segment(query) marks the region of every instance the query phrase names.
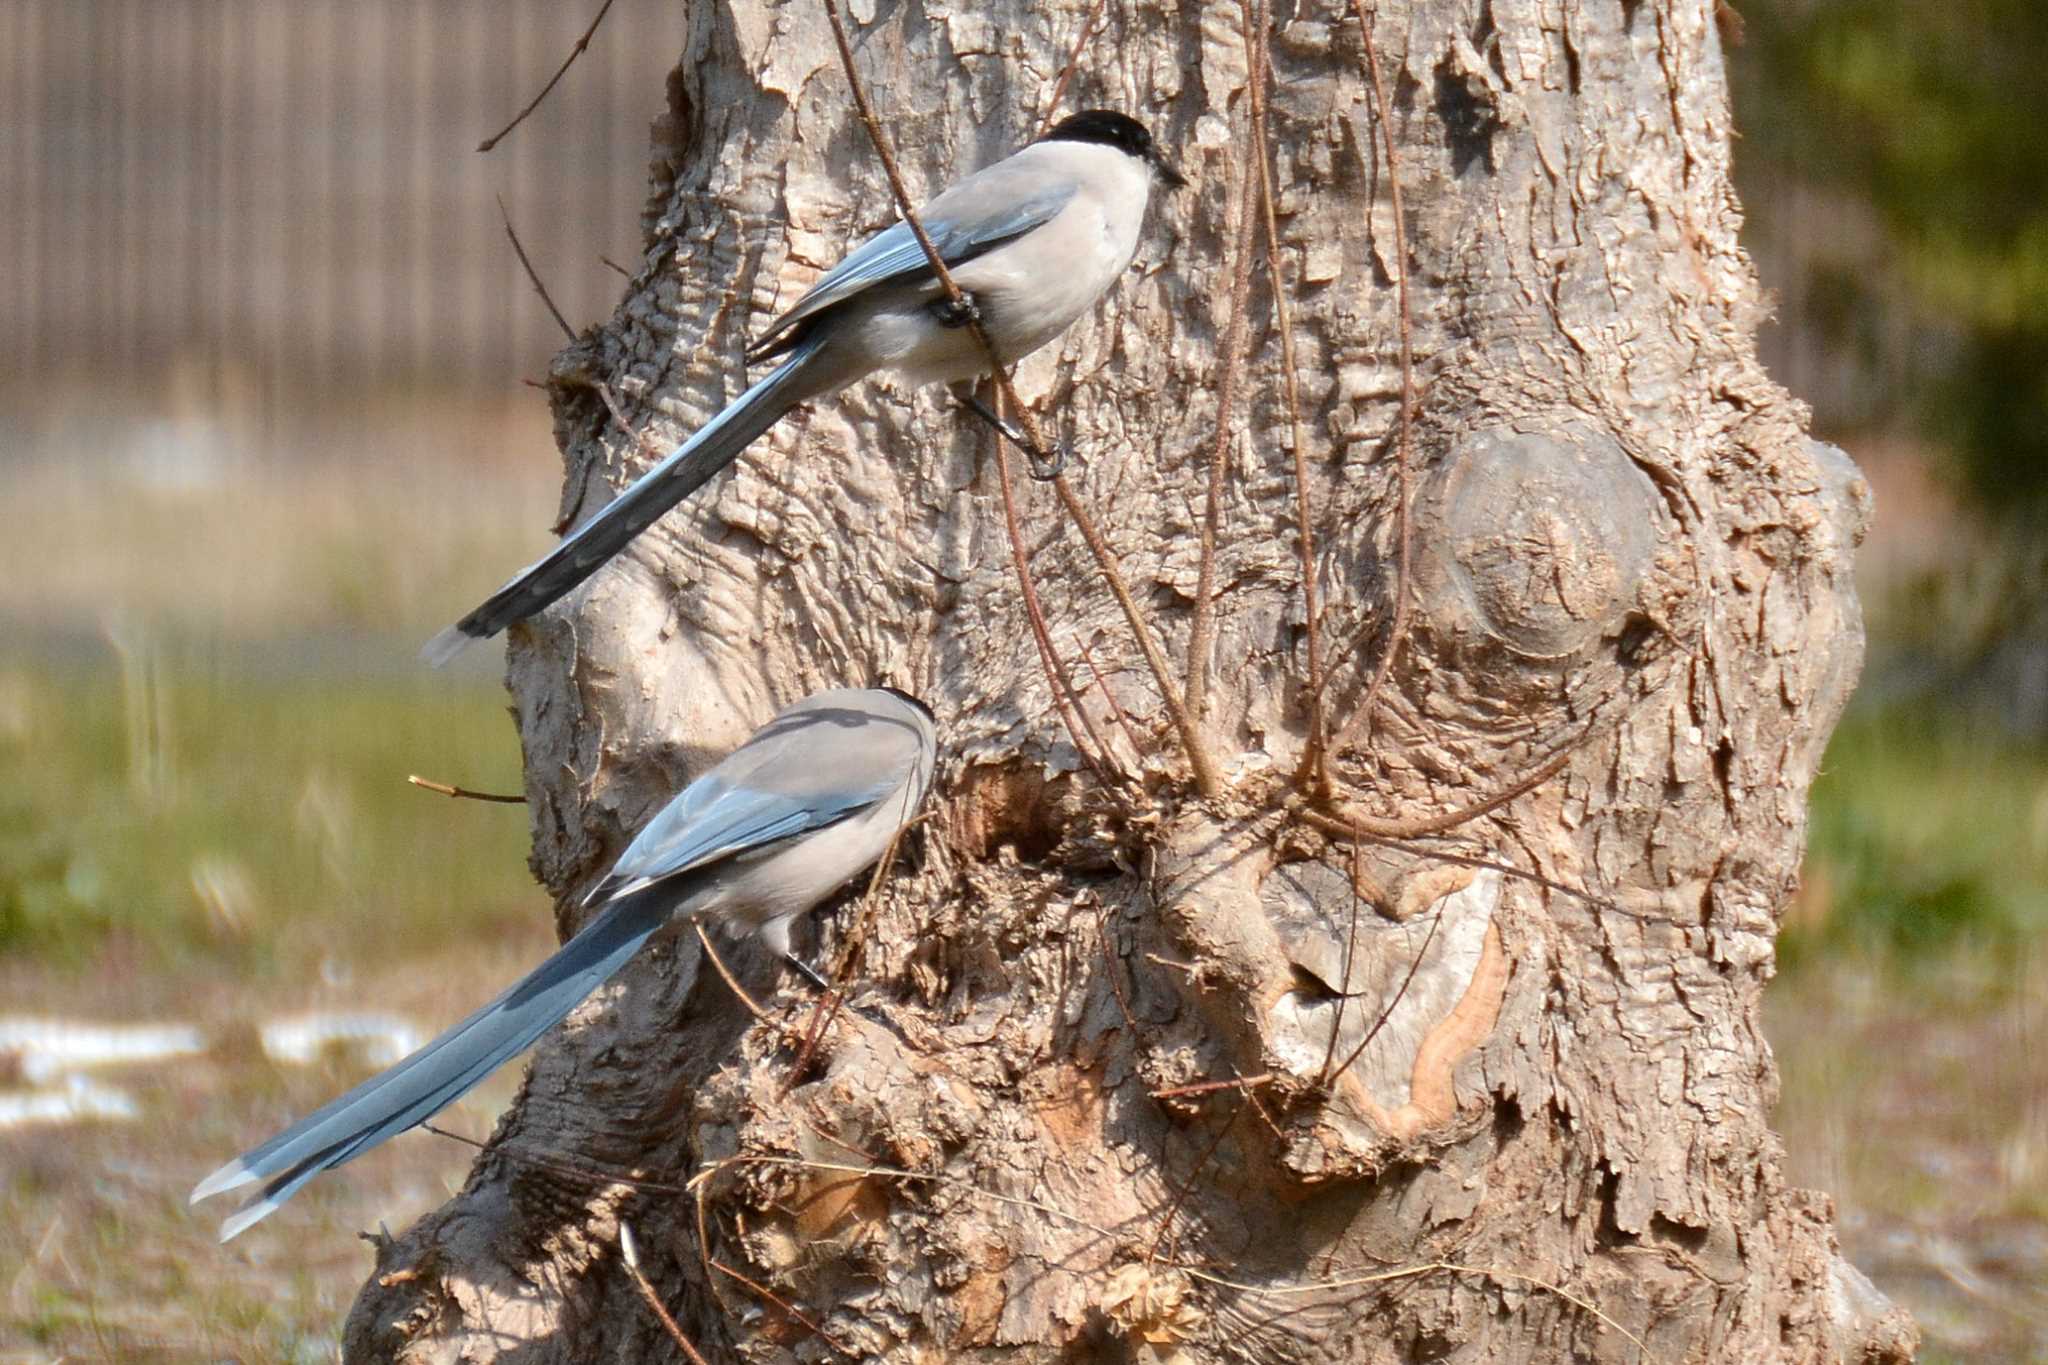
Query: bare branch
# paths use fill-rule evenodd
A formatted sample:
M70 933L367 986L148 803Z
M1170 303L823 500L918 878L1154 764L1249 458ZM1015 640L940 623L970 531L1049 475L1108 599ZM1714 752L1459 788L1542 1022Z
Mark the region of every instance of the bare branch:
M1139 1035L1138 1026L1130 1010L1120 975L1120 959L1110 938L1107 906L1098 899L1096 906L1097 939L1103 956L1108 980L1128 1034L1136 1039Z
M1349 926L1340 965L1337 1001L1325 1054L1318 1076L1318 1084L1328 1084L1335 1053L1335 1048L1346 1008L1351 995L1351 982L1358 925L1359 906L1362 899L1360 884L1362 873L1362 840L1353 838L1351 851L1350 900Z
M1247 1091L1254 1087L1272 1083L1279 1078L1277 1073L1267 1072L1251 1076L1172 1087L1150 1092L1151 1099L1164 1099L1200 1096L1231 1089Z
M1325 710L1320 594L1315 574L1314 513L1310 498L1306 432L1301 409L1297 360L1292 331L1292 304L1279 249L1275 195L1270 161L1267 81L1272 77L1266 39L1262 30L1260 49L1267 78L1252 85L1253 145L1259 174L1267 262L1281 352L1282 375L1289 421L1305 632L1308 737L1300 779L1307 782L1312 793L1324 796L1329 791L1327 722Z
M515 1149L505 1144L492 1148L486 1142L442 1128L430 1122L421 1122L418 1126L421 1130L479 1151L490 1150L497 1158L543 1170L597 1188L618 1185L651 1192L680 1194L687 1193L687 1186L617 1172L578 1166L560 1161L550 1156Z
M613 0L605 0L588 27L575 43L567 57L539 93L500 131L483 140L476 149L480 153L487 153L537 109L563 77L570 66L587 49L594 34L611 7Z
M449 784L441 783L416 774L408 776L408 782L416 787L452 798L476 800L486 802L524 805L527 799L522 795L501 794L478 792Z
M1000 436L996 440L995 458L1008 542L1026 614L1055 705L1075 747L1101 779L1108 783L1125 777L1111 749L1091 719L1065 665L1054 648L1024 546L1007 446ZM1083 745L1076 727L1077 716L1081 729L1085 729L1096 752Z
M1346 826L1342 821L1314 810L1298 809L1291 813L1303 824L1339 839L1358 839L1366 843L1410 853L1428 860L1480 870L1490 870L1558 894L1564 895L1596 908L1639 919L1646 918L1613 901L1511 864L1439 849L1416 847L1412 841L1377 835Z
M1342 802L1332 802L1330 808L1336 818L1347 821L1351 828L1383 838L1415 838L1449 831L1500 808L1539 786L1564 768L1586 736L1566 744L1537 768L1499 793L1472 804L1432 816L1401 820L1393 820L1365 815Z
M837 1016L844 1001L844 992L837 988L852 970L862 951L879 902L879 894L888 872L893 867L904 835L911 825L931 817L928 813L899 828L892 834L880 860L876 863L853 924L830 975L835 989L821 996L814 1006L811 1026L807 1030L797 1057L779 1093L785 1097L803 1074L825 1030Z
M1062 474L1051 479L1065 509L1076 524L1132 628L1186 750L1198 789L1207 797L1220 792L1220 778L1171 681L1166 661L1124 582L1114 554ZM837 0L822 0L859 115L880 160L905 224L911 229L948 300L958 306L966 299L919 219L859 75ZM1047 451L1031 412L1017 399L1008 374L983 326L970 314L967 326L988 357L1001 400L1020 423L1035 452Z
M1162 700L1189 759L1198 791L1208 798L1221 792L1221 780L1206 746L1177 691L1171 686L1167 661L1146 626L1135 601L1125 583L1115 556L1064 475L1052 479L1053 487L1084 540L1124 614L1160 690Z
M700 919L693 920L692 925L701 943L705 956L734 995L757 1021L770 1022L767 1013L740 984L717 952Z
M1360 1042L1328 1078L1332 1080L1342 1076L1366 1049L1382 1030L1410 987L1440 927L1443 915L1444 901L1440 899L1422 943L1418 948L1399 987ZM1349 991L1348 978L1345 984L1345 994ZM1331 1039L1335 1038L1334 1024Z
M1094 679L1096 688L1100 690L1116 725L1132 748L1133 755L1142 763L1145 751L1126 714L1109 685L1086 642L1076 637L1076 644Z
M837 1340L814 1319L783 1297L737 1270L715 1260L709 1262L711 1268L732 1278L745 1288L766 1301L839 1353L853 1359L860 1359L860 1354Z
M1092 36L1105 7L1106 0L1096 0L1076 37L1063 67L1053 86L1051 94L1037 129L1037 135L1041 136L1049 129L1058 110L1068 85L1077 67L1081 53Z
M1245 1108L1244 1098L1250 1097L1247 1091L1239 1104L1218 1127L1215 1134L1176 1191L1173 1199L1163 1213L1145 1258L1147 1266L1155 1262L1174 1219Z
M540 279L514 229L503 196L499 195L497 199L506 233L519 260L533 287L570 342L576 341L576 334L554 302Z
M629 1225L622 1219L619 1224L619 1237L623 1263L641 1296L671 1339L694 1365L709 1365L705 1359L685 1336L640 1267L634 1236Z

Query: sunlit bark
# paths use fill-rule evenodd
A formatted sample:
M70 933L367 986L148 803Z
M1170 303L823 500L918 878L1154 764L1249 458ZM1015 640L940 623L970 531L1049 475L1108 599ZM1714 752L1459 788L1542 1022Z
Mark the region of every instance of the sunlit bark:
M1066 103L1127 108L1170 143L1195 186L1158 210L1136 270L1093 317L1023 367L1019 386L1076 452L1071 475L1173 659L1186 656L1231 280L1249 270L1251 323L1221 503L1215 645L1204 724L1227 790L1204 803L1122 615L1049 489L1022 482L1024 533L1053 636L1123 784L1096 775L1059 719L1015 583L988 436L933 396L867 385L788 423L599 578L569 613L512 634L510 664L541 878L570 905L656 805L780 704L817 687L891 682L932 700L947 743L937 803L877 904L853 996L804 1076L793 1071L807 994L740 947L725 953L769 1015L756 1021L685 938L635 966L539 1053L526 1088L460 1197L381 1250L347 1333L355 1359L576 1361L676 1353L620 1268L619 1224L631 1223L656 1290L707 1357L954 1359L1812 1361L1908 1358L1914 1329L1837 1256L1826 1196L1786 1188L1768 1115L1777 1084L1758 1009L1803 843L1807 787L1862 657L1850 561L1868 497L1847 457L1804 436L1802 410L1757 367L1758 287L1737 243L1726 91L1711 3L1580 0L1388 0L1376 24L1398 165L1383 152L1355 16L1284 8L1272 24L1271 151L1280 265L1236 255L1236 205L1255 168L1242 11L1132 1L1085 48ZM672 440L737 392L747 331L892 211L819 8L701 2L657 132L647 262L610 324L559 356L551 381L575 514L645 463L594 388ZM1084 20L1085 4L857 7L859 64L916 188L928 191L1027 138ZM1304 808L1296 787L1310 725L1293 473L1274 288L1288 290L1318 554L1336 799ZM1413 298L1412 569L1398 584L1399 275ZM1412 615L1369 723L1353 723L1406 589ZM816 918L826 958L864 917L852 899ZM1451 826L1354 851L1341 829ZM1392 230L1398 169L1409 259Z

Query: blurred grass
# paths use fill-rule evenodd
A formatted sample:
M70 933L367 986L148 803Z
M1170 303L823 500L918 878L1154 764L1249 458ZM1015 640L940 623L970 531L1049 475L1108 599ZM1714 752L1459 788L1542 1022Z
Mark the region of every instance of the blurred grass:
M1954 952L1983 953L2015 959L2048 928L2048 745L1979 725L1925 700L1853 707L1829 744L1821 776L1815 784L1802 889L1789 911L1780 944L1780 965L1792 971L1821 966L1847 953L1908 974Z
M1995 628L1996 585L2020 570L1999 542L1971 543L1966 531L1948 540L1945 560L1911 573L1860 573L1871 585L1872 662L1861 691L1832 738L1813 792L1801 889L1788 909L1779 944L1780 976L1765 995L1765 1025L1779 1061L1782 1098L1773 1120L1784 1141L1789 1179L1835 1198L1844 1253L1921 1323L1926 1363L2048 1360L2048 996L2039 985L2048 966L2048 740L2011 689L2017 674L2001 662L2016 635Z
M481 789L520 790L517 741L497 691L428 676L340 677L316 670L265 677L220 655L198 661L152 645L109 646L104 661L42 663L0 656L0 757L18 776L0 789L0 953L33 955L49 969L87 968L110 934L131 939L152 961L175 970L204 957L242 977L300 969L308 955L375 933L394 954L429 952L476 932L475 916L539 900L524 866L525 821L517 809L445 800L408 785L414 771Z
M432 1135L409 1135L294 1200L294 1217L263 1225L227 1249L212 1244L218 1209L185 1210L183 1192L211 1166L368 1074L362 1059L338 1051L305 1068L271 1062L252 1035L263 1020L311 1009L395 1010L431 1033L478 1004L552 946L547 898L526 873L524 809L450 800L409 786L417 771L480 789L519 790L517 741L497 686L408 668L335 670L291 647L133 641L75 658L0 657L0 761L16 779L0 789L0 990L9 1012L106 1021L181 1020L199 1024L214 1041L204 1057L110 1073L140 1103L145 1122L38 1127L2 1133L0 1359L27 1358L325 1360L367 1261L356 1230L412 1219L453 1193L473 1154ZM447 1125L481 1138L522 1074L515 1066L449 1112ZM346 650L352 658L410 657L410 645L383 640Z
M434 673L415 658L424 637L546 542L558 478L542 404L523 396L473 412L450 409L312 433L324 457L297 464L200 416L141 426L73 407L46 417L36 444L0 465L0 504L12 513L0 546L0 896L0 998L6 1013L90 1021L197 1024L211 1043L202 1056L105 1071L141 1107L142 1121L38 1125L0 1133L0 1360L333 1360L343 1317L371 1262L358 1230L410 1222L458 1189L474 1153L443 1138L409 1133L303 1192L290 1210L223 1248L214 1243L220 1208L186 1209L185 1192L212 1167L367 1075L361 1055L338 1049L303 1067L271 1061L255 1036L263 1022L309 1010L388 1010L431 1035L479 1004L554 946L548 899L526 871L527 823L522 807L454 801L409 786L411 772L490 792L521 790L521 755L492 647ZM445 1126L481 1139L520 1081L515 1065L443 1114ZM463 452L504 446L518 457L465 468Z

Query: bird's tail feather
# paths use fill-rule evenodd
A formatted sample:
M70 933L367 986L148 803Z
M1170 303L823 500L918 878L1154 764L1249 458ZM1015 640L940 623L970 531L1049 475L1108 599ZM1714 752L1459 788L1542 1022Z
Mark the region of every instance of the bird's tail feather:
M525 1049L622 967L664 923L676 901L672 888L653 888L610 905L546 961L485 1006L412 1055L214 1172L194 1189L191 1202L262 1180L261 1191L221 1226L224 1242L278 1207L310 1179L434 1115Z
M545 556L521 572L453 626L440 633L422 651L424 659L438 667L473 640L488 638L515 622L538 613L578 586L640 533L721 470L794 405L812 396L807 364L824 343L820 336L802 342L788 358Z

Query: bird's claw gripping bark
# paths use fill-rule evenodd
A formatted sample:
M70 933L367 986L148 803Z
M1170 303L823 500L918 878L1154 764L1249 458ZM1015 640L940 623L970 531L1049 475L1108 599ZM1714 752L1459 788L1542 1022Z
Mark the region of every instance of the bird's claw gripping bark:
M1030 477L1039 481L1049 481L1060 477L1066 467L1069 451L1065 444L1056 445L1050 453L1039 450L1017 428L973 395L956 393L957 400L991 426L1000 437L1009 441L1025 453L1030 466Z
M981 314L978 306L971 295L962 294L958 299L948 297L933 301L929 310L942 327L958 328L980 323Z

